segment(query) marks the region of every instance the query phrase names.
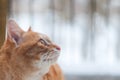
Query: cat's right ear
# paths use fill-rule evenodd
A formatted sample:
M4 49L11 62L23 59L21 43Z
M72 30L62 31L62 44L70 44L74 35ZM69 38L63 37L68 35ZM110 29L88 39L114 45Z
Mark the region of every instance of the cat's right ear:
M29 31L27 32L32 31L31 26L30 26L28 30Z
M12 40L16 45L18 45L22 37L22 35L24 32L17 24L14 20L8 20L7 25L7 38L8 40Z

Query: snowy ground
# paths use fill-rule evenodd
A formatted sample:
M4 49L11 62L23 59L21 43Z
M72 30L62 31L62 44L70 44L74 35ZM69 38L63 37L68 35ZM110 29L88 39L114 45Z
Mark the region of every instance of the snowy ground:
M82 75L84 76L80 76L76 75L78 76L72 75L66 75L65 79L68 80L120 80L120 76L111 76L107 75L101 76L97 75L91 76L86 76Z

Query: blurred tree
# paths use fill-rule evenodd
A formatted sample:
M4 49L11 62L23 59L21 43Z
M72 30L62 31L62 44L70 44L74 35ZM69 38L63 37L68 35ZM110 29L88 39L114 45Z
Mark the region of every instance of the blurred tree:
M0 0L0 48L3 43L5 39L5 33L6 19L8 7L8 0Z
M33 10L34 1L33 0L29 0L29 15L30 17L29 18L30 18L30 23L31 23L31 25L33 25L33 22L34 22L34 10ZM31 27L32 27L32 26Z
M95 17L96 11L96 0L90 0L90 11L91 9L90 14L90 19L89 23L90 21L90 26L88 26L88 29L90 29L90 40L91 52L90 51L91 55L90 57L92 61L93 60L95 59L95 51L94 53L95 46L95 42L96 30L96 26L95 22L96 16Z
M108 28L109 20L110 6L110 1L112 0L96 0L97 5L96 6L96 11L99 15L100 16L103 18L106 24L106 28L107 26Z
M72 23L74 18L74 9L75 11L74 6L74 2L76 1L72 0L50 0L51 6L50 4L50 9L53 10L53 15L55 11L56 16L57 15L58 15L60 19L68 22ZM57 13L57 14L56 15L56 13Z
M120 6L116 6L118 7L114 7L114 13L117 17L116 19L117 21L116 25L118 26L112 26L116 28L117 36L116 51L116 57L119 62L120 60ZM111 14L112 12L113 7L111 10L110 8ZM119 0L119 2L120 2L120 1Z
M70 0L70 24L73 25L74 23L75 10L75 0Z
M95 36L96 31L95 28L96 30L95 20L96 6L96 0L89 0L88 3L87 8L88 6L87 10L89 17L88 18L88 22L85 22L88 24L85 29L84 36L84 38L82 46L83 48L82 47L83 53L83 59L88 60L86 59L92 60L96 59L95 58L94 54L95 56L94 49L95 45L94 42L95 38L96 34ZM87 51L90 50L89 52ZM87 49L89 50L86 50Z
M55 0L50 0L49 4L50 3L49 5L51 9L52 18L51 19L52 25L51 26L52 36L51 34L53 41L54 39L55 27Z

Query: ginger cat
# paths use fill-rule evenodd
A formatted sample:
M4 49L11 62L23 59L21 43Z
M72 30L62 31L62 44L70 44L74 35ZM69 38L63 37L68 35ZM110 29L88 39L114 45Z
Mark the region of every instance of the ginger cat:
M17 24L16 22L12 20L8 20L7 25L7 38L2 47L0 51L0 80L64 80L62 72L60 68L56 63L57 60L60 54L60 47L55 44L45 35L40 33L34 32L30 29L26 32L21 29Z

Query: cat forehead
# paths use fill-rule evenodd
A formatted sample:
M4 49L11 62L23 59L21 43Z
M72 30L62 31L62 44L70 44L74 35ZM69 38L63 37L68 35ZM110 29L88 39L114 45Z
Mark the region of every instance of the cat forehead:
M49 40L49 37L46 35L42 33L34 32L30 31L32 32L25 32L23 35L22 40L21 38L22 41L20 42L26 42L30 41L35 42L40 41L38 40L42 39L48 43L51 43L52 42L50 38Z
M41 33L39 33L39 36L44 39L48 39L50 38L46 35Z

